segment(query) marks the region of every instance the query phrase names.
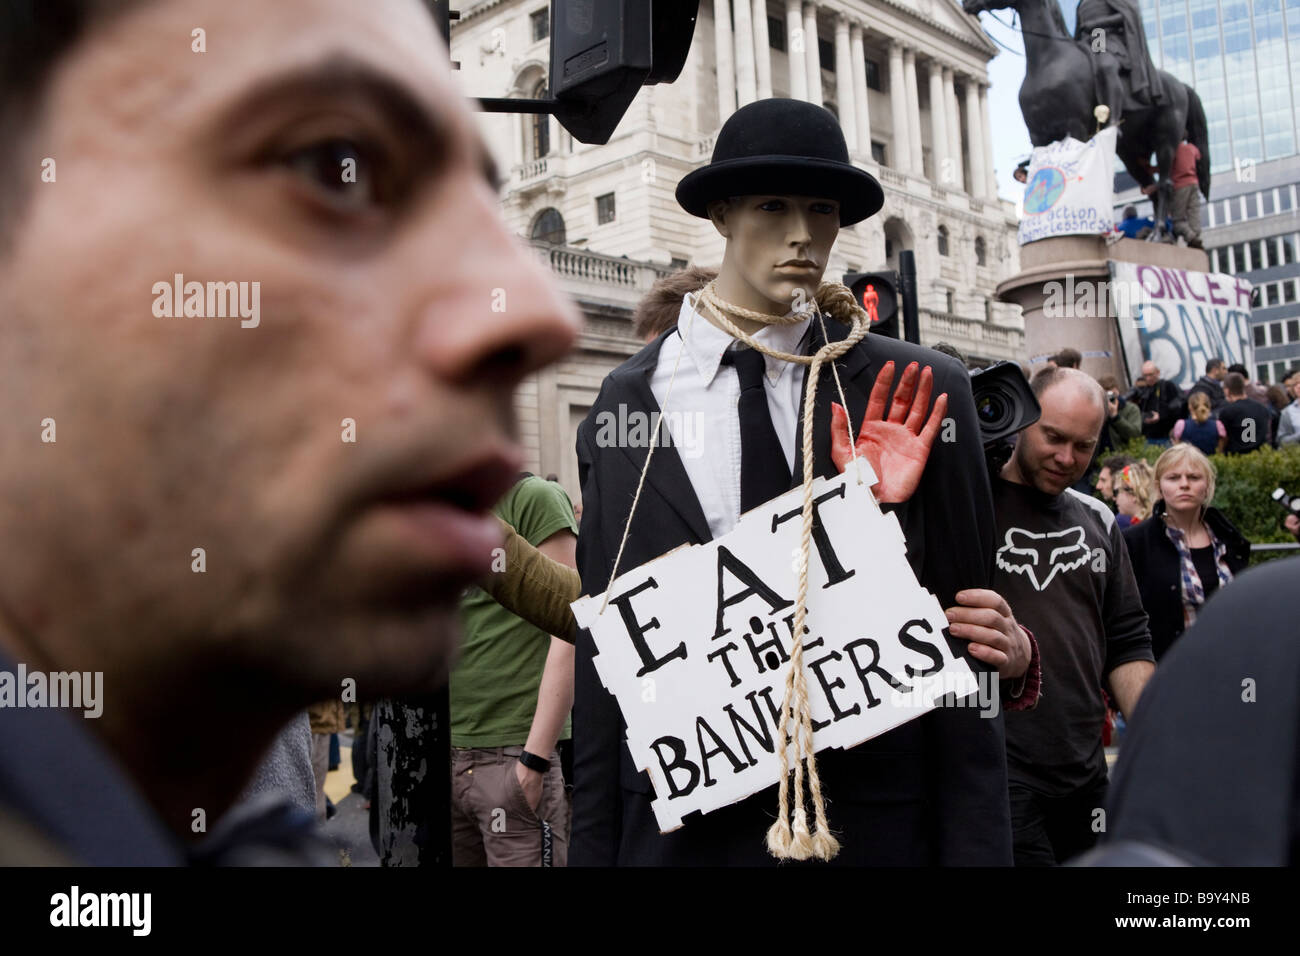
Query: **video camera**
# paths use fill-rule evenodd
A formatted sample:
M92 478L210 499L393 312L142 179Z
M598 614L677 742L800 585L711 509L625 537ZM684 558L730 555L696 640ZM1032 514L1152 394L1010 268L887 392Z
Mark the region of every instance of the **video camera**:
M1013 447L1012 436L1040 419L1041 408L1024 374L1016 363L1003 361L984 369L971 372L971 384L987 463L991 474L996 474L1009 459Z
M1288 494L1284 488L1278 487L1272 493L1270 497L1275 502L1288 514L1294 514L1300 517L1300 496L1292 496Z

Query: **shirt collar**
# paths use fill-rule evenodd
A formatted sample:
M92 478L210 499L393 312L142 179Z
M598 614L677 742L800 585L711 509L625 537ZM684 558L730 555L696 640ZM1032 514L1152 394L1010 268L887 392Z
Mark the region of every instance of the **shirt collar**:
M737 341L730 335L717 327L695 308L695 295L688 293L684 296L677 327L685 350L692 360L706 386L712 384L720 366L723 353ZM792 325L769 325L760 330L751 337L767 346L789 354L801 354L804 340L811 327L812 316ZM774 384L784 381L787 374L793 374L793 363L764 354L767 378Z

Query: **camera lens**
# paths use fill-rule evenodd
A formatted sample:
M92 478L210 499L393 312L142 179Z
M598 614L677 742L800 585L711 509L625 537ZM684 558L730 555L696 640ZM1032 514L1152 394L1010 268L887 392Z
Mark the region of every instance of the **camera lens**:
M983 428L993 430L999 429L1008 424L1013 410L1013 405L1000 390L991 390L980 393L976 398L976 410Z

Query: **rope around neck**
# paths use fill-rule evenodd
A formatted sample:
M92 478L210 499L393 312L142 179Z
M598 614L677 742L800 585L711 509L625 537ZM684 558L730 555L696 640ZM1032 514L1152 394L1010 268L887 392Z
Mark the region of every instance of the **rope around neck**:
M697 306L702 303L718 327L755 350L778 359L810 367L805 393L801 450L803 466L803 498L796 609L793 625L791 659L787 673L777 736L777 756L779 764L779 817L766 833L767 850L777 859L831 859L839 852L839 843L829 829L815 756L803 652L813 516L813 415L822 364L829 360L846 419L849 407L833 361L850 350L868 334L871 319L847 287L837 283L821 283L816 294L816 308L779 317L746 309L721 300L712 281L697 296ZM814 310L822 330L824 340L828 339L822 314L827 313L851 329L847 337L836 342L826 341L813 356L789 354L764 345L739 328L728 316L752 320L767 325L793 325L803 321ZM663 419L662 413L656 426L609 580L615 579ZM809 831L803 793L804 761L814 806L815 831ZM791 822L788 742L794 744L794 777L795 803ZM677 369L675 363L663 404L666 411ZM849 445L856 466L855 436L849 420ZM600 614L608 607L611 589L607 587ZM793 723L793 734L786 730Z
M841 847L829 828L815 755L803 651L813 515L813 421L816 395L822 365L829 359L846 417L848 408L833 360L850 351L869 331L870 319L848 288L838 283L823 283L817 291L818 320L823 309L851 328L847 337L837 342L825 342L813 356L793 355L767 347L739 329L727 314L768 324L795 324L805 317L800 314L780 318L741 308L721 300L712 281L702 290L699 298L717 326L761 353L783 360L810 366L804 399L802 440L803 498L796 609L793 625L791 660L787 672L779 724L776 730L779 768L778 817L766 834L767 849L775 858L805 860L813 856L830 861ZM794 799L793 825L790 818L787 727L794 723ZM804 762L813 803L815 829L810 833L804 801ZM849 423L849 444L856 464L855 438Z

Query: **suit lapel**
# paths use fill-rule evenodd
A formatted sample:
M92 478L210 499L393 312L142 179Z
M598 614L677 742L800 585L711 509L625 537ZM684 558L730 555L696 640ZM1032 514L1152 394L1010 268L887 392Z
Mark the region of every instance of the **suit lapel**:
M813 420L813 477L834 477L838 472L830 456L831 401L840 402L833 373L828 363L820 370ZM848 406L849 418L855 439L865 415L869 395L863 390L868 383L863 376L870 364L866 349L860 344L835 361ZM804 354L813 355L828 339L833 342L846 338L849 330L837 321L826 317L826 338L822 334L821 323L814 317L809 346ZM791 487L800 487L803 477L802 449L803 435L803 408L811 366L803 366L803 385L795 441L795 465L792 475Z
M663 445L665 424L660 426L660 437L645 480L685 523L698 543L706 543L713 538L698 498L691 485L677 447ZM620 387L616 393L616 400L625 402L629 412L642 411L653 421L653 416L661 411L650 385L650 379L656 369L664 338L677 332L673 329L661 336L651 349L645 350L614 374ZM639 475L643 470L649 453L648 444L628 448L629 443L619 442L618 449L633 463Z

